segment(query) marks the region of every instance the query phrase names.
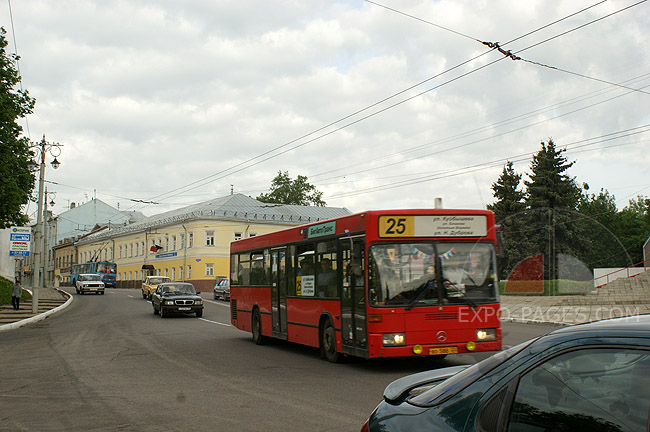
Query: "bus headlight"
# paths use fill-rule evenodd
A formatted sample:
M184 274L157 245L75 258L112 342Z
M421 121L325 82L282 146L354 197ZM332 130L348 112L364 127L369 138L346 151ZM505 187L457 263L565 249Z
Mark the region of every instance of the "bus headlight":
M403 333L389 333L387 334L383 334L383 346L401 346L405 345L405 337Z
M496 341L496 329L478 329L476 333L476 340L480 342L487 341Z

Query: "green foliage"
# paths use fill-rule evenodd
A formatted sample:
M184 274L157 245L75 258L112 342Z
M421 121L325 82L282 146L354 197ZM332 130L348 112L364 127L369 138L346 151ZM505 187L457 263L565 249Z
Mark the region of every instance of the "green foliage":
M28 92L16 88L20 81L20 77L15 66L18 57L14 55L7 55L6 48L8 43L5 37L6 32L4 28L0 27L0 177L2 181L0 185L0 228L4 228L14 225L25 225L29 220L21 211L22 206L28 203L31 192L34 186L35 178L28 168L28 163L33 156L29 148L29 140L25 137L21 137L22 128L16 121L31 113L35 104L35 100L28 96Z
M300 175L294 180L289 177L289 173L279 171L277 176L273 179L269 194L260 194L257 198L258 201L269 203L296 205L304 205L325 206L326 204L322 199L322 192L319 192L314 186L307 182L307 177Z
M0 305L11 304L11 293L13 285L13 282L6 279L0 276ZM31 296L24 289L21 298L23 300L31 298Z
M585 273L596 267L626 267L642 261L642 246L650 234L650 199L640 196L630 201L628 206L619 212L616 206L615 197L602 189L598 194L588 193L589 187L585 183L580 190L574 178L567 175L567 170L574 164L564 157L564 150L557 150L553 141L549 139L533 157L530 166L529 181L524 181L525 191L519 189L522 176L514 171L511 161L507 163L498 179L492 186L495 202L487 207L495 213L496 221L502 228L502 246L498 264L501 279L507 278L513 269L528 257L543 255L543 279L549 281L568 278L557 287L546 281L545 290L547 294L562 294L577 288L569 280L582 284Z

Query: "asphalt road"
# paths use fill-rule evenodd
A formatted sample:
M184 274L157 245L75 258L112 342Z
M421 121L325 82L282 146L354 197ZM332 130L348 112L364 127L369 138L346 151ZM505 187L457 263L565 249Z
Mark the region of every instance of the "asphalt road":
M317 350L280 342L266 346L255 346L250 335L230 326L228 304L204 293L205 307L203 318L180 316L163 319L153 314L151 304L141 298L140 291L107 289L106 295L78 295L66 310L38 323L0 334L0 430L53 431L169 431L357 431L380 399L384 388L392 379L427 369L474 362L486 357L486 353L452 356L438 362L424 359L352 360L342 364L332 364L320 359ZM504 345L511 346L557 327L504 323Z

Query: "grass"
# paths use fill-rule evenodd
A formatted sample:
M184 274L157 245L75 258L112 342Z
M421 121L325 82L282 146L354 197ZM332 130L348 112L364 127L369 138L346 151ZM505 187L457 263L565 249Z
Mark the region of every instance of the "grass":
M11 291L14 283L0 276L0 305L11 304ZM23 289L21 299L24 300L31 298L31 295Z

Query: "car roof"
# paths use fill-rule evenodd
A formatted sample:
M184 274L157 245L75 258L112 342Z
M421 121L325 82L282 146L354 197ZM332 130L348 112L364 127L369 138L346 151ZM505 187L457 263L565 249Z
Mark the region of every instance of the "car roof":
M555 335L575 333L583 333L586 335L591 335L594 333L606 333L611 334L642 332L650 332L650 314L644 315L637 315L625 317L608 319L604 320L570 326L555 330L549 333L549 335Z

